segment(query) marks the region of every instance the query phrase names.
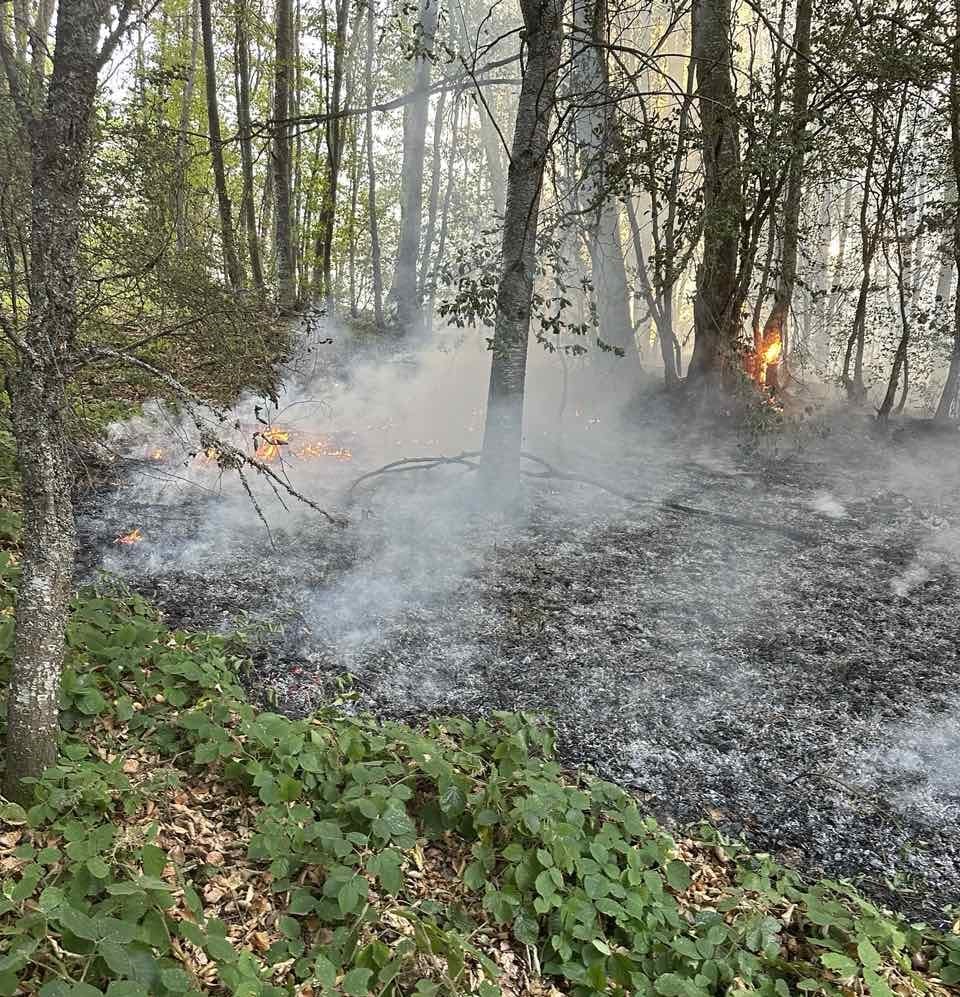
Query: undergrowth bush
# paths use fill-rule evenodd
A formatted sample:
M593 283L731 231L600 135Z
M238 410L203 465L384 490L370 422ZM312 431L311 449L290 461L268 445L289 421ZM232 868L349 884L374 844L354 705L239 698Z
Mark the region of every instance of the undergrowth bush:
M169 631L142 600L86 594L74 604L63 688L63 741L60 762L36 784L36 803L27 810L7 804L0 811L0 995L37 992L43 997L147 997L189 993L366 995L499 994L499 967L483 942L503 931L541 974L572 995L740 995L945 993L960 980L960 939L902 923L835 881L808 885L767 857L753 855L707 828L679 841L665 833L617 786L565 778L554 756L552 734L526 716L500 715L482 721L436 720L420 728L348 716L333 707L304 720L257 711L238 682L245 660L227 637ZM164 819L147 817L163 795L205 780L225 815L241 805L253 822L240 863L261 875L276 915L268 938L249 946L208 901L203 868L178 865L163 848ZM418 857L430 842L458 859L462 894L456 902L437 901L415 887ZM8 647L16 566L5 556L0 563L0 643Z

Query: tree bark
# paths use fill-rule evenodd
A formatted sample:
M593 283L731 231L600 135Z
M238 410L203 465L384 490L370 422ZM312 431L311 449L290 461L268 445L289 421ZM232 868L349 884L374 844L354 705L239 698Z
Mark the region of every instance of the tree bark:
M526 363L535 268L535 256L539 205L550 135L549 129L554 107L562 45L563 0L521 0L526 37L527 55L519 99L508 174L506 211L501 253L501 262L483 449L484 457L495 467L513 466L521 450Z
M734 353L739 333L738 296L738 251L743 211L742 204L739 131L736 102L732 84L731 17L731 0L694 0L691 13L693 54L695 59L702 133L704 184L703 256L697 275L697 288L694 305L695 343L687 377L692 381L712 381L721 365Z
M216 67L211 10L211 0L200 0L201 28L204 62L209 141L220 223L222 249L227 277L232 288L239 289L243 283L243 277L238 258L233 230L232 207L227 189L217 91Z
M9 688L4 796L26 803L33 793L23 779L38 777L56 758L60 678L65 650L65 634L75 552L75 530L71 496L71 475L66 425L69 415L66 379L70 352L75 348L79 327L77 296L82 267L79 259L86 171L99 69L107 54L98 48L104 27L98 0L77 0L59 5L52 71L43 103L33 106L23 98L29 88L26 75L15 62L5 37L0 32L0 53L21 121L28 135L31 178L31 221L29 270L30 308L26 321L17 329L4 319L5 330L17 345L17 365L6 373L21 476L24 523L22 575L18 593L13 650L13 669Z
M804 166L807 152L806 130L810 83L810 69L809 60L812 14L812 0L798 0L793 46L794 70L791 115L791 154L784 210L784 215L781 268L773 305L764 325L761 347L783 338L796 282L800 217L802 201Z
M261 301L265 299L265 284L256 219L250 106L249 40L247 33L247 13L246 0L236 0L236 42L237 112L243 183L242 215L246 234L248 252L254 288Z
M955 33L951 49L951 67L949 97L951 148L951 162L954 184L960 190L960 37L956 32L960 32L960 0L955 0ZM960 414L960 286L955 297L953 346L946 380L935 415L937 421L944 422ZM960 207L954 212L953 247L955 267L960 275Z
M289 119L290 113L291 74L293 65L292 14L292 0L276 0L275 47L273 171L274 197L274 238L278 300L278 305L282 315L295 312L297 299L296 280L296 259L292 213L292 148Z
M199 53L199 10L197 0L193 2L188 16L191 30L190 60L181 98L179 125L176 147L177 167L177 186L174 196L174 210L177 247L181 253L185 252L187 244L187 151L189 143L188 136L192 113L193 97Z
M405 333L420 325L418 265L419 261L422 226L423 186L429 106L429 92L431 65L428 53L432 51L439 13L439 0L422 0L416 34L417 51L414 60L412 100L404 106L403 157L401 181L401 213L399 241L393 279L388 299L388 308L392 307L398 332Z
M377 206L376 174L374 152L373 117L372 109L374 94L373 71L373 60L375 48L375 25L373 3L367 5L365 69L364 73L366 105L367 106L365 143L367 174L367 194L371 249L372 288L375 326L380 330L384 325L384 316L381 255Z
M620 226L620 209L616 195L611 189L611 160L618 144L611 102L605 51L606 0L574 0L573 62L579 106L575 118L579 174L579 199L583 228L591 261L600 338L603 344L625 356L621 371L637 371L639 360L629 309L629 295Z

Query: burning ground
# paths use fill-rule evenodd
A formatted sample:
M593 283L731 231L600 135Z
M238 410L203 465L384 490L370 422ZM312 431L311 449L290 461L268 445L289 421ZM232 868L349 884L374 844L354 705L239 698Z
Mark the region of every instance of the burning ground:
M462 464L399 470L360 484L347 504L346 488L361 473L400 457L471 450L478 442L483 353L466 349L343 370L334 361L286 394L278 412L240 404L238 439L249 449L276 447L262 456L312 499L349 517L349 527L337 528L253 480L269 536L234 477L220 473L215 454L189 455L173 427L155 419L124 428L121 441L131 458L112 489L92 496L82 523L85 578L103 568L153 599L176 625L248 632L256 649L252 686L285 712L302 713L329 696L349 674L358 709L411 720L431 714L524 709L553 719L565 759L634 789L652 811L673 822L708 819L807 869L865 878L868 889L908 913L942 921L941 907L960 902L960 670L957 663L960 544L959 441L912 436L893 442L872 440L861 426L844 424L826 440L808 431L757 451L734 437L649 428L666 423L658 407L617 424L568 398L562 445L557 443L555 397L533 398L528 444L559 468L579 471L644 501L555 477L526 479L523 493L508 505L482 490L477 472Z

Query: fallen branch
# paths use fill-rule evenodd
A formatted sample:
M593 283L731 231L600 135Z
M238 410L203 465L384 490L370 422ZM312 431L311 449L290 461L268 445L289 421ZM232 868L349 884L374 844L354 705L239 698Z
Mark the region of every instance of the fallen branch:
M427 470L444 465L457 464L466 466L471 470L477 470L480 466L469 459L480 456L480 451L465 451L458 455L450 457L444 456L399 459L364 474L353 481L347 490L348 496L352 498L355 489L362 483L373 478L389 473L417 470Z
M258 516L270 532L264 513L254 497L243 471L248 466L266 478L268 483L278 497L281 490L319 513L330 523L342 527L348 525L347 520L329 512L299 491L265 463L221 439L212 428L204 413L210 413L218 424L227 424L231 418L228 413L204 400L175 377L136 356L113 348L100 346L84 352L82 362L95 362L106 359L112 359L139 368L166 385L184 406L198 431L202 450L216 452L218 465L223 469L237 472L243 487L251 501ZM239 428L235 420L233 428Z

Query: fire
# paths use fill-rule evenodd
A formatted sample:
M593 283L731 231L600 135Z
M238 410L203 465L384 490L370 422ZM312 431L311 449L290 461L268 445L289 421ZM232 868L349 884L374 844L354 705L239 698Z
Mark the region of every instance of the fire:
M197 454L196 458L199 463L205 466L211 464L215 464L219 462L220 454L215 448L208 448Z
M116 538L115 543L125 545L132 545L138 543L144 539L140 528L134 528L133 530Z
M781 332L777 329L773 329L765 334L759 345L756 356L756 379L758 384L762 386L767 385L767 371L769 367L778 364L782 355L783 342Z
M352 460L353 454L349 449L335 446L327 439L321 439L298 446L294 451L295 455L302 459L310 459L324 457L332 457L339 460Z
M149 449L147 455L149 460L157 461L161 461L166 458L167 452L163 447L154 447Z
M267 428L255 435L261 440L255 451L255 457L267 463L274 461L281 456L281 447L290 443L290 432L273 426Z

